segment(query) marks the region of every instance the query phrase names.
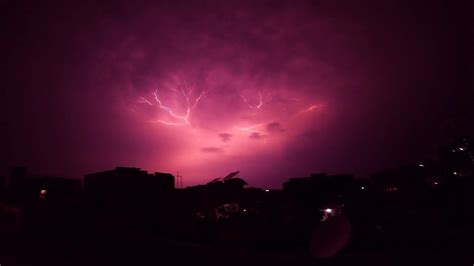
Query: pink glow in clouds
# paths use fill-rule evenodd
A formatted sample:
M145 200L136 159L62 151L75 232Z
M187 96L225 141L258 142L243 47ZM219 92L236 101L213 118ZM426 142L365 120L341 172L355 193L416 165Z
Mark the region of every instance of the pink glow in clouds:
M317 122L313 113L318 112L322 105L315 105L316 100L304 99L298 99L291 91L284 88L278 88L276 83L257 86L250 83L245 83L238 77L233 77L229 74L219 77L208 76L200 84L201 89L191 81L185 80L177 76L154 82L157 86L155 90L151 90L142 96L137 96L136 102L131 104L130 109L136 118L144 123L145 130L156 131L166 131L170 134L165 136L163 141L176 143L165 160L159 158L168 172L177 169L184 175L192 179L207 178L224 174L221 166L225 165L229 170L246 167L240 163L241 158L250 157L265 158L268 154L277 155L283 152L291 139L301 134L304 124ZM219 93L219 88L214 84L233 84L233 88L226 88L225 93ZM193 173L201 173L202 176L193 176Z
M182 173L186 185L204 182L232 171L240 170L244 178L261 182L280 171L273 167L281 160L287 161L288 150L301 144L296 143L309 130L321 128L321 115L330 110L328 101L324 95L326 90L345 84L330 64L321 59L319 53L312 48L317 38L307 37L315 32L326 34L339 25L331 25L326 15L315 21L312 13L305 11L304 6L277 7L268 14L258 15L259 9L250 8L246 5L227 6L220 4L211 8L221 10L229 16L224 20L200 6L194 6L196 13L169 16L177 10L153 8L144 10L135 22L144 27L140 33L121 30L118 38L122 40L112 50L104 50L108 62L115 62L111 71L120 75L111 74L110 78L116 78L122 92L123 110L128 111L131 119L140 123L140 130L156 135L156 139L144 140L150 143L166 143L166 152L160 152L140 165L146 169ZM352 33L339 33L329 38L334 42L346 41ZM162 25L156 29L149 25ZM193 10L188 5L185 10Z
M2 95L2 129L0 133L0 175L6 176L11 166L27 165L33 173L75 177L120 166L134 166L150 171L180 172L186 186L202 183L236 170L252 186L276 188L290 177L306 176L313 172L348 173L364 176L378 170L433 156L439 143L464 132L472 124L472 95L462 91L462 48L467 43L459 37L461 18L456 1L321 1L315 0L205 1L52 1L5 1L6 29L2 45L7 67L2 86L7 89Z

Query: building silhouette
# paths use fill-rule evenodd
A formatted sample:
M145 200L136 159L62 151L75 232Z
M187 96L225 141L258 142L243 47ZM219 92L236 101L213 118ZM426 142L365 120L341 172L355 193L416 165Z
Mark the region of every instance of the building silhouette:
M317 174L312 174L308 177L292 178L283 184L284 192L295 197L303 198L308 201L335 202L341 202L352 194L352 192L359 189L359 187L355 181L354 177L351 175L328 175L324 173Z
M84 193L89 205L96 208L102 208L114 210L140 208L155 203L161 197L168 194L174 190L174 176L167 173L160 173L150 174L146 171L139 168L127 167L116 167L115 169L106 171L88 174L84 178Z
M50 204L63 205L67 205L79 201L79 195L81 192L81 181L77 179L58 177L31 175L28 172L26 167L15 167L12 172L10 178L9 183L6 189L7 198L11 202L18 205L27 205L39 201L46 202Z

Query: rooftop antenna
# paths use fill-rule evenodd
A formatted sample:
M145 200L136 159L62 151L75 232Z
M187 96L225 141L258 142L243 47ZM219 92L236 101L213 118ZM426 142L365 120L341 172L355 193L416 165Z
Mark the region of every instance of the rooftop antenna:
M175 184L177 188L183 188L182 175L181 176L178 170L177 173L175 183L177 184Z

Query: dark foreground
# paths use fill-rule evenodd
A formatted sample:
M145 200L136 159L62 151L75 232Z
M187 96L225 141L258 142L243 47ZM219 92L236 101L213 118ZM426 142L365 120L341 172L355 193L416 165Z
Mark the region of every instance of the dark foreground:
M1 253L0 260L1 265L140 265L472 265L474 256L472 252L472 245L464 243L464 239L446 239L445 243L433 245L429 243L401 243L390 247L381 245L377 247L365 248L350 248L338 255L330 259L319 260L311 257L305 250L284 251L280 250L260 250L238 247L223 247L193 243L186 241L168 240L149 232L130 230L126 233L111 228L97 232L77 232L73 235L50 235L40 232L32 234L22 234L2 239Z

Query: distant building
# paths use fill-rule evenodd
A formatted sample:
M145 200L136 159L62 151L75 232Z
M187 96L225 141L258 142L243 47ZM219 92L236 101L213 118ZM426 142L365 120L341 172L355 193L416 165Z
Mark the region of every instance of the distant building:
M427 166L422 164L423 168L418 165L410 165L402 167L390 169L371 175L371 185L375 192L414 193L425 191L431 187L430 183L437 181L432 181L431 176L435 176L436 174L427 171Z
M248 185L245 180L237 176L239 171L230 174L225 177L216 178L204 185L200 185L188 187L182 190L180 198L186 202L186 212L193 213L200 219L210 219L214 221L222 219L227 219L241 215L244 213L249 214L255 211L257 198L264 196L264 191L260 189L250 189L244 188Z
M81 181L78 179L56 177L29 175L25 167L18 167L13 169L8 187L9 199L15 203L22 204L27 204L38 201L43 201L58 204L68 204L74 201L77 202L78 196L81 191Z
M174 176L168 173L155 172L154 176L156 180L157 189L161 191L171 191L175 189L175 180Z
M323 172L318 174L311 174L310 177L292 178L283 184L284 191L294 196L301 197L308 199L312 198L328 202L332 202L341 201L358 188L352 175L327 175Z
M94 207L113 209L134 208L155 202L157 198L166 194L174 190L174 176L166 173L160 173L150 174L140 168L124 167L118 167L112 170L89 174L84 177L84 191L88 201Z
M444 176L459 177L474 176L474 146L472 142L467 138L460 138L453 142L451 145L440 148L440 159L444 169Z

